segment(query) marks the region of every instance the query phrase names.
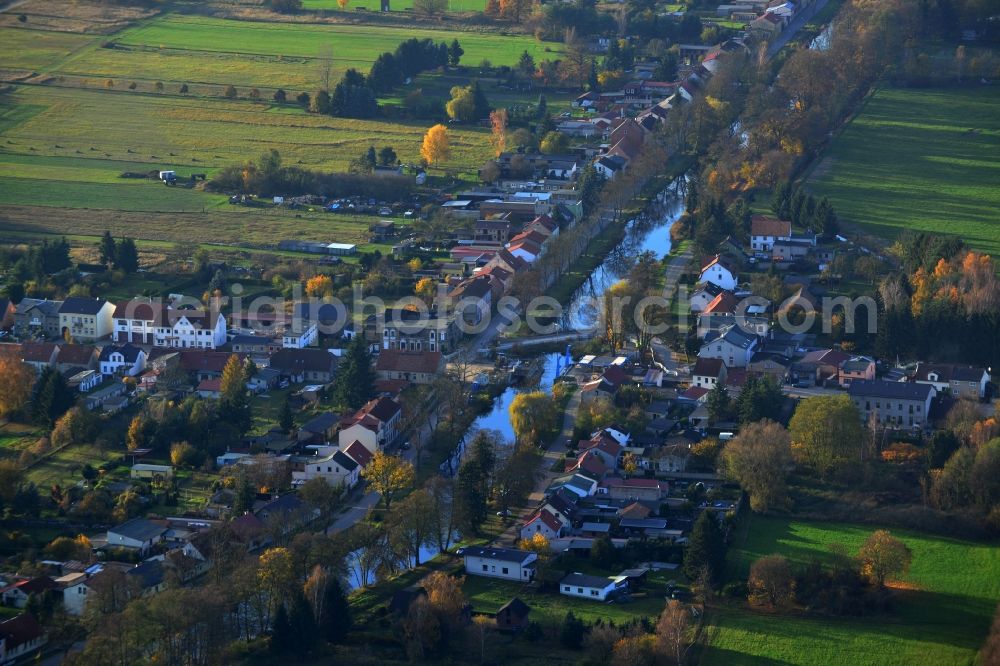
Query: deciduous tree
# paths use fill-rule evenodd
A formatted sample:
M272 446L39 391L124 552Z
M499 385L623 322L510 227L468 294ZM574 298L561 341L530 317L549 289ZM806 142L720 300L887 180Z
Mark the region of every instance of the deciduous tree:
M790 566L786 558L780 555L771 555L757 559L751 566L748 582L748 598L754 603L766 603L773 607L781 606L789 600L792 594L793 574Z
M659 651L670 659L676 664L682 664L684 655L689 641L690 613L686 607L678 600L671 599L667 601L665 607L660 616L656 626L656 638Z
M811 397L800 402L790 422L789 433L791 437L793 455L802 463L809 465L821 473L826 474L834 467L849 461L859 459L863 435L860 419L856 408L849 397L845 395Z
M438 124L431 127L427 132L424 137L421 149L421 155L428 164L437 164L448 160L450 156L450 148L448 132L446 125Z
M887 530L877 530L870 535L862 545L858 554L858 558L861 564L863 574L879 587L883 587L886 581L897 577L905 573L909 568L912 558L912 552L902 541L894 537Z
M737 436L725 445L721 457L723 471L727 477L737 482L749 495L751 507L754 511L765 512L771 508L784 506L788 500L785 479L792 461L790 436L784 427L770 420L765 420L745 425Z
M28 403L31 393L32 385L35 381L35 374L29 366L13 355L2 355L0 359L0 419L8 419L20 413Z
M378 450L374 455L368 465L363 470L362 475L376 492L380 494L387 509L389 509L393 500L402 492L412 487L415 477L415 472L412 464L397 456L393 456Z

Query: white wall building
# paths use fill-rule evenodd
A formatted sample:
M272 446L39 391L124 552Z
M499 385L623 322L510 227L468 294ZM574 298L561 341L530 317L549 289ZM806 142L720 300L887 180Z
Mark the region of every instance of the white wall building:
M463 549L462 553L465 563L465 569L468 574L489 577L526 582L532 580L535 572L536 553L506 548L488 548L471 546Z

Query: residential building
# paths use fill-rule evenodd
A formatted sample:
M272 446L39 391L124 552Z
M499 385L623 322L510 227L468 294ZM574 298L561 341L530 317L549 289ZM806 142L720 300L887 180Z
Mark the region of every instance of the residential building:
M22 361L34 368L36 372L41 373L45 368L54 366L60 347L60 346L54 343L40 342L25 342L20 348Z
M5 607L25 608L31 595L38 595L50 590L56 590L60 586L47 576L39 576L32 578L18 581L3 588L0 592L0 599Z
M934 386L928 383L904 382L893 382L882 380L855 380L849 385L848 394L855 405L863 423L869 423L873 420L880 424L891 427L919 429L929 425L928 418L932 400L936 394Z
M700 313L720 294L725 292L722 287L710 282L699 284L689 298L690 310L694 313Z
M330 451L319 457L306 461L301 471L292 471L293 484L299 484L317 478L321 478L334 487L349 489L356 485L360 477L361 466L344 452L330 447Z
M535 563L538 558L536 553L509 548L468 546L461 550L461 554L464 559L466 573L473 575L525 582L530 582L535 575Z
M738 272L735 266L728 260L717 255L702 267L700 273L699 282L706 282L714 284L723 289L732 291L736 289L738 283L737 278Z
M459 338L459 334L454 314L448 313L439 313L435 310L423 312L404 308L390 308L381 314L372 314L366 318L364 328L365 339L373 343L379 343L382 350L397 350L421 352L440 352L446 355L453 350Z
M65 373L82 369L96 369L99 355L98 349L90 345L80 344L60 344L54 360L55 368L60 372Z
M373 454L395 441L399 434L401 411L400 405L390 398L381 397L372 400L351 416L340 421L337 435L339 447L345 451L352 443L359 442Z
M750 237L752 250L756 252L769 253L776 241L790 241L792 235L790 222L762 215L754 215L751 219L751 228Z
M449 295L455 305L456 311L466 325L471 326L478 326L491 312L493 300L493 282L490 276L481 274L463 281Z
M298 441L302 443L317 444L325 444L331 442L335 437L341 421L341 417L332 412L325 412L316 416L298 428Z
M98 372L94 370L83 370L71 375L67 379L68 387L77 389L80 393L86 393L100 385L102 381L102 375Z
M60 330L64 336L69 335L73 340L83 342L93 342L110 335L112 331L112 315L115 309L114 305L108 301L98 298L76 297L68 297L59 309Z
M46 644L47 640L43 627L32 614L26 612L0 623L0 664L27 663L29 655L39 650Z
M255 358L266 358L276 351L283 348L282 342L275 338L264 335L239 334L232 337L229 343L229 347L233 352L245 354Z
M128 549L137 550L144 555L157 544L163 541L168 530L165 526L140 518L134 518L107 531L107 543L109 547L119 547Z
M317 345L319 333L318 324L313 323L306 326L301 330L297 330L293 327L285 331L282 337L282 345L284 348L301 349Z
M786 356L777 353L763 352L755 352L752 356L747 366L748 373L769 377L780 385L785 383L789 379L792 363L791 359Z
M668 483L655 479L634 477L626 479L613 477L603 480L600 484L601 492L606 494L613 499L658 501L667 495Z
M733 325L718 333L711 333L706 336L703 344L698 354L699 358L714 358L723 360L727 368L743 368L747 366L758 344L758 339L756 335L750 334Z
M154 331L153 345L161 347L189 349L195 348L214 349L227 343L227 331L226 320L218 311L188 310L166 310L166 320L159 322Z
M442 369L442 354L438 351L404 351L392 349L385 349L379 353L376 368L379 380L403 380L418 384L430 384Z
M873 359L861 356L857 356L843 362L839 367L838 380L841 387L846 388L854 381L859 380L866 380L870 381L875 379L876 369L876 365Z
M560 594L589 599L596 601L605 601L619 589L624 587L624 581L621 586L614 580L606 578L578 573L569 573L559 583Z
M933 386L938 392L949 392L954 398L967 398L980 400L985 398L990 376L986 369L970 366L947 364L918 363L917 367L912 377L912 381Z
M542 508L535 512L523 525L520 531L520 539L527 540L533 538L535 534L540 534L549 540L556 538L562 535L563 525L548 509Z
M55 338L61 337L62 333L59 311L64 302L42 299L24 298L15 308L13 331L20 336L40 335Z
M146 368L146 352L130 343L126 343L121 345L109 344L102 349L98 358L99 369L102 375L109 376L126 376L135 377L141 374Z
M725 362L720 358L699 357L696 362L691 372L692 384L693 386L707 389L711 389L720 382L725 382L726 372L727 368Z
M269 362L270 367L280 372L282 376L296 383L308 382L327 383L333 381L337 364L337 358L327 350L314 348L303 349L285 348L272 353Z

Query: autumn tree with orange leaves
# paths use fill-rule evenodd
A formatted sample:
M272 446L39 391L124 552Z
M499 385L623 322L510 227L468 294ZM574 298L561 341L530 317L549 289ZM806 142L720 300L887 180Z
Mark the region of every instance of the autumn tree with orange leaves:
M506 147L506 133L508 122L508 114L506 109L498 109L490 112L491 136L490 143L494 150L495 155L498 157L503 153Z

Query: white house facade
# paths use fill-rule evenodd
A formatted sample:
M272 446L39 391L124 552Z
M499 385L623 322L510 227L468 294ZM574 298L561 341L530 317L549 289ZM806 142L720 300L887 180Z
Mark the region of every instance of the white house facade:
M502 548L488 548L471 546L463 549L462 554L465 564L466 574L526 582L531 581L535 573L536 553L514 549Z

